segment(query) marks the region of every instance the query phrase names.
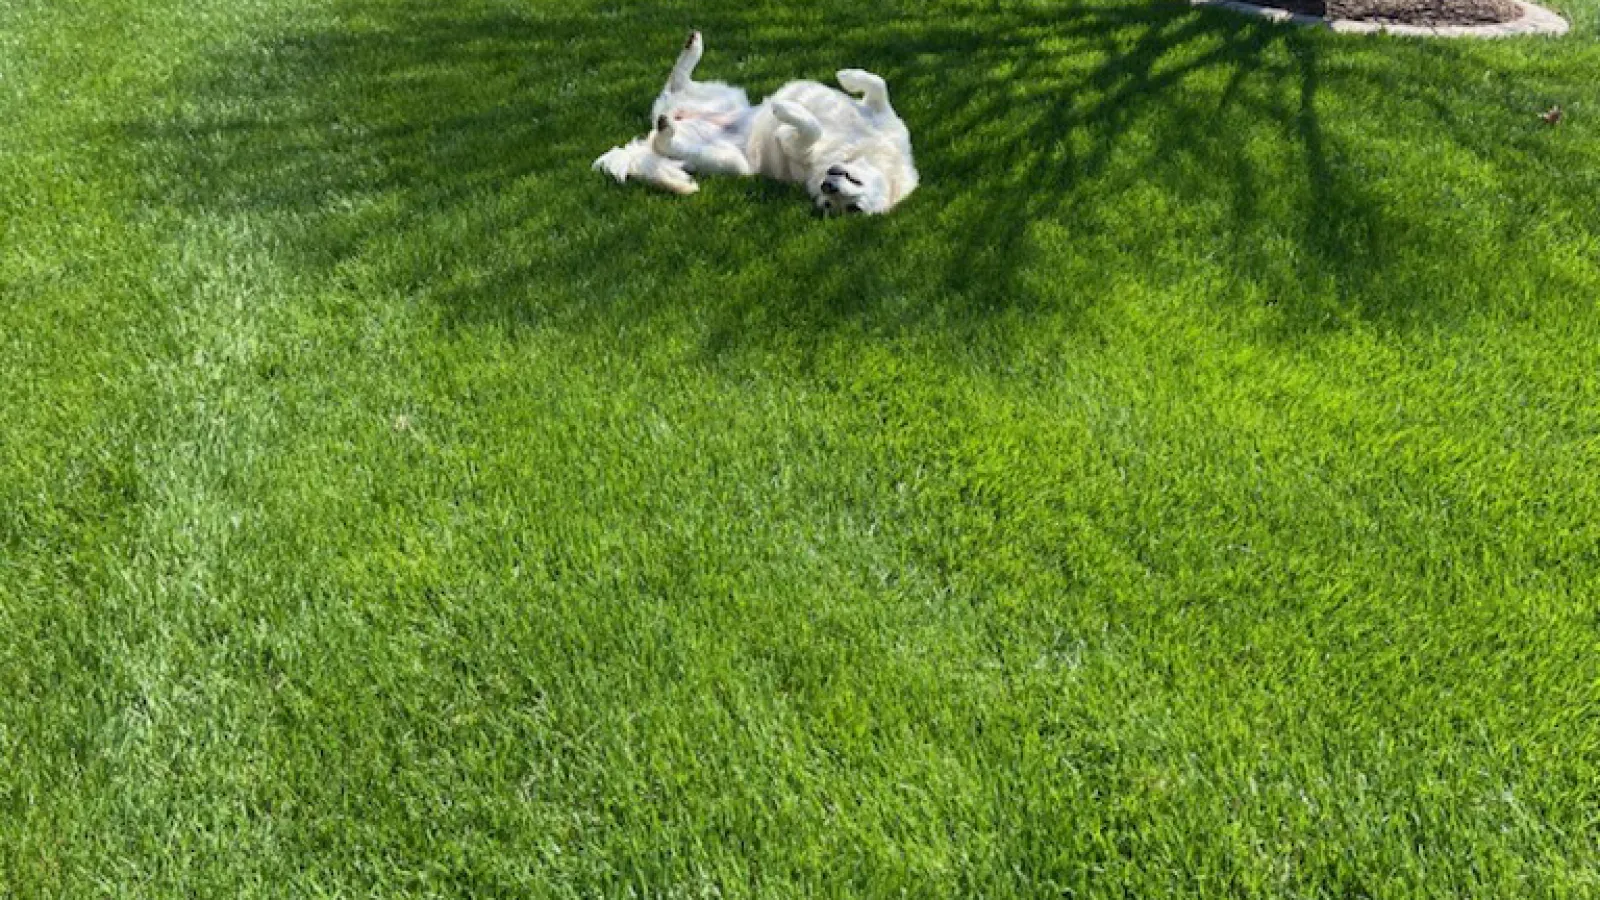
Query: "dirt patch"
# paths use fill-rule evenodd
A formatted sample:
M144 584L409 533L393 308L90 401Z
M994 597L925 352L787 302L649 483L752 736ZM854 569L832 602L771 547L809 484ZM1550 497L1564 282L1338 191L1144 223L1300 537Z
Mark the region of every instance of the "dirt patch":
M1327 18L1435 27L1487 25L1513 21L1522 14L1513 0L1326 0L1251 0L1262 5L1283 9L1300 14Z

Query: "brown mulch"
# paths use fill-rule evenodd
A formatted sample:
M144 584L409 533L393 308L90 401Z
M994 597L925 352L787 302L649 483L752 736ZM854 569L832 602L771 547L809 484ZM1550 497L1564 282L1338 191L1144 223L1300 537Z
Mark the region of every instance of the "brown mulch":
M1512 0L1326 0L1248 0L1256 3L1306 15L1336 19L1350 19L1395 24L1434 26L1486 25L1511 21L1519 17L1520 11Z

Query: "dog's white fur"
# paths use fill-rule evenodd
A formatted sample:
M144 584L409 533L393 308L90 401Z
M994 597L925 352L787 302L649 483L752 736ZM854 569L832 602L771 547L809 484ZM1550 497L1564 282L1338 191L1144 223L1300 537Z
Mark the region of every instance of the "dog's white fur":
M827 214L888 212L916 188L919 178L913 159L909 131L891 106L883 78L858 68L837 72L839 85L861 99L813 81L792 81L760 104L752 107L744 90L722 82L696 82L692 75L704 52L704 38L696 31L688 40L652 110L652 133L601 155L593 165L619 181L641 180L682 195L699 190L692 174L758 175L805 185L817 207Z

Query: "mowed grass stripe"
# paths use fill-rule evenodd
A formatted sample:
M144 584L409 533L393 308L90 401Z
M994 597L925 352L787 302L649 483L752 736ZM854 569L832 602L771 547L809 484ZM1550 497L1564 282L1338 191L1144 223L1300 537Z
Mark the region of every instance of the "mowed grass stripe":
M915 7L217 2L144 8L91 4L6 26L35 59L86 58L32 70L27 97L74 93L4 132L37 164L7 168L29 214L10 219L8 366L33 387L8 398L7 532L5 676L6 887L24 895L810 895L1581 896L1595 889L1595 433L1596 166L1593 9L1578 7L1571 41L1465 45L1343 40L1164 5L946 3ZM794 189L718 180L690 203L609 185L586 169L592 155L635 132L686 25L708 32L707 71L763 90L852 63L884 71L916 135L927 186L884 221L816 223ZM1558 101L1572 113L1554 130L1532 114Z

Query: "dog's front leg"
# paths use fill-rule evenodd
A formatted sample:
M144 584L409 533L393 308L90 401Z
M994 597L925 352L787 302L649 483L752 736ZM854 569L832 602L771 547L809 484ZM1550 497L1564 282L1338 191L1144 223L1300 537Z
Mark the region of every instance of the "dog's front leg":
M837 80L846 91L863 95L863 101L869 109L876 113L892 113L886 82L882 77L862 69L844 69L837 72Z
M809 150L823 136L823 125L810 111L799 105L788 101L777 101L772 103L772 112L777 119L793 128L799 139L801 151Z

